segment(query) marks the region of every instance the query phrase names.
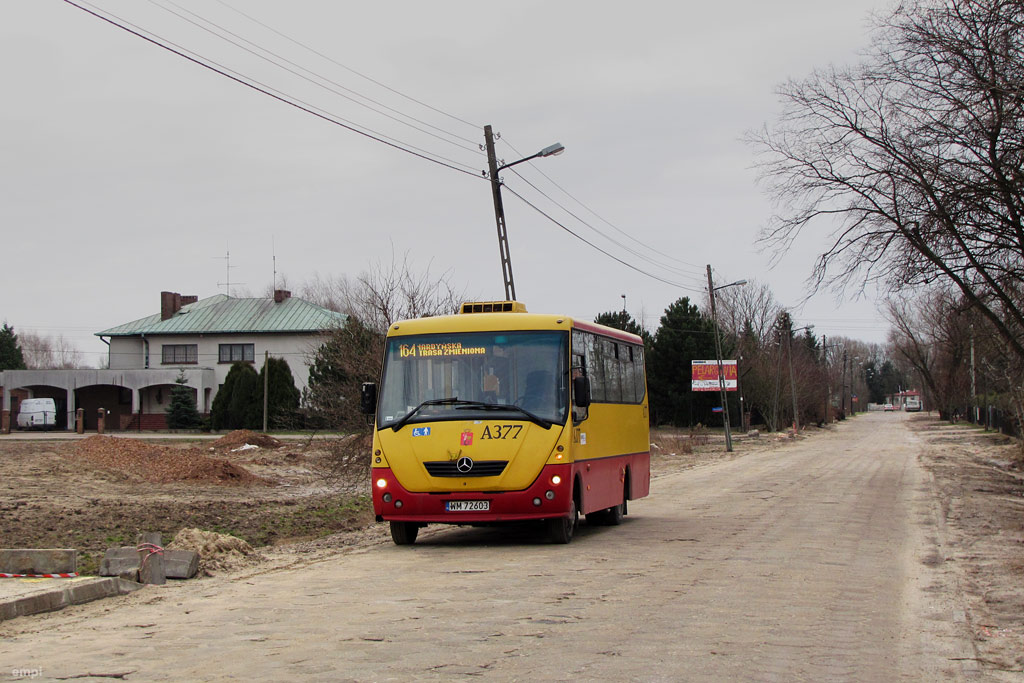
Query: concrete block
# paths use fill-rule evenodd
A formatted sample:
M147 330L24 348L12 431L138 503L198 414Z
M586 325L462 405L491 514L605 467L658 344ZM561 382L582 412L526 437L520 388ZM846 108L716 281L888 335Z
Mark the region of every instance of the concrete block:
M197 574L200 557L198 553L193 551L179 550L164 550L164 561L165 573L167 578L181 579L191 579Z
M111 548L106 551L100 565L99 575L109 577L118 577L134 581L138 579L138 574L141 564L140 554L135 547L126 546L118 548Z
M143 584L162 585L166 583L165 563L163 555L155 552L143 551L139 551L138 554L141 562L139 572L139 582Z
M104 579L91 582L73 584L64 590L66 597L67 604L81 604L95 600L113 596L120 594L118 579Z
M77 551L73 549L0 549L0 573L31 574L46 574L73 573L77 571Z
M43 612L53 611L61 609L68 605L68 597L62 589L57 591L47 592L27 596L16 600L14 604L16 616L26 616Z
M161 548L161 534L157 532L145 532L138 535L137 540L139 547L138 554L140 559L139 582L143 584L162 585L166 583L165 561L162 552L154 552L152 547Z

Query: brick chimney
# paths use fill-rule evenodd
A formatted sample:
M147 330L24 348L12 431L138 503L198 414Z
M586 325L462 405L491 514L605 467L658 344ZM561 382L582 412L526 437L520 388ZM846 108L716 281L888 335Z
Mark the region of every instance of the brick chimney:
M183 295L181 298L181 305L184 306L192 304L198 302L198 295Z
M166 320L171 318L175 313L179 311L182 305L182 298L180 294L175 292L161 291L161 320Z
M291 292L288 290L278 289L274 291L274 299L275 303L282 303L286 299L291 298Z

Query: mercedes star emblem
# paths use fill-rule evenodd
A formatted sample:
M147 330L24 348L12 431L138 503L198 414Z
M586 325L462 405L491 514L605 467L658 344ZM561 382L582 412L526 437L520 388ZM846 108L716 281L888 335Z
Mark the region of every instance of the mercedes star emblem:
M462 457L457 460L456 465L458 472L465 474L469 473L472 469L474 464L472 459L468 457Z

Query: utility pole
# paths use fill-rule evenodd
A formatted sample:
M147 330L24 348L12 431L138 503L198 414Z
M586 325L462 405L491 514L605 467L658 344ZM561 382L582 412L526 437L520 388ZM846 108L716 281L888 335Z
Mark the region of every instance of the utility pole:
M555 143L546 147L534 154L510 163L499 165L497 159L494 146L494 137L491 126L487 124L484 128L485 145L488 161L488 173L491 183L504 283L506 300L515 300L516 298L504 212L500 189L501 183L498 173L502 170L533 159L560 155L566 148L560 143Z
M789 367L793 413L793 420L794 436L797 436L799 432L799 418L798 409L799 411L797 396L793 365L792 350L792 337L796 332L808 330L813 326L804 326L804 327L788 330L786 336L787 340ZM789 323L792 324L792 318Z
M484 133L495 214L506 301L516 301L515 289L503 206L500 190L500 180L498 176L498 167L494 144L494 138L491 125L485 125Z
M727 453L733 451L730 420L727 401L721 345L717 316L711 264L707 264L707 272L709 299L715 334L715 343L720 393L723 410L723 419L725 428L726 446Z
M264 373L263 402L263 424L262 429L263 433L266 433L268 428L268 400L269 370L268 364L269 356L269 351L265 349L265 360L263 369Z
M829 414L830 410L830 397L831 391L829 367L828 366L828 358L827 335L822 334L822 357L826 378L826 385L825 406L824 413L826 425L830 424Z
M847 377L847 352L844 348L843 355L843 373L841 397L841 405L844 411L846 410L846 399ZM851 398L851 407L852 405L852 396Z

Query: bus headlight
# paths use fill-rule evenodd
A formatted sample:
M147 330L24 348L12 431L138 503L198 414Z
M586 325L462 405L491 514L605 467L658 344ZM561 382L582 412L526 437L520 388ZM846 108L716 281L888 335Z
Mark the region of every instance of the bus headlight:
M390 503L392 500L392 495L389 493L385 493L382 498L384 503Z
M545 498L548 500L552 500L556 497L554 491L549 490L545 492Z
M538 507L540 506L542 502L540 498L536 496L533 500L533 505Z
M378 479L376 483L377 487L382 489L387 487L387 480L383 478L379 479Z
M561 478L560 476L556 474L556 475L552 476L550 481L552 485L557 486L561 483Z

